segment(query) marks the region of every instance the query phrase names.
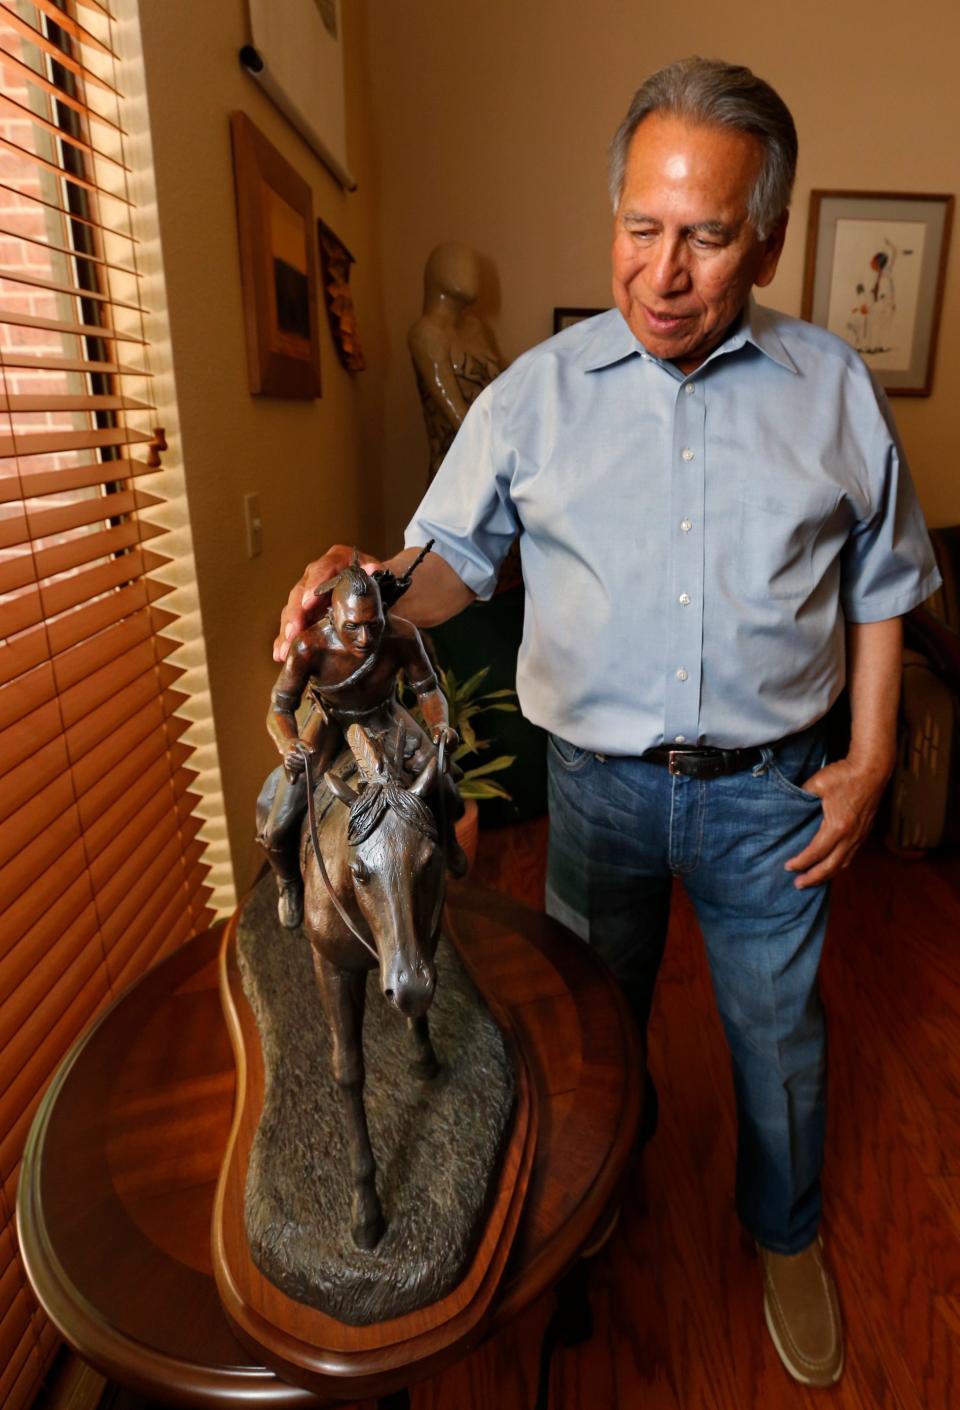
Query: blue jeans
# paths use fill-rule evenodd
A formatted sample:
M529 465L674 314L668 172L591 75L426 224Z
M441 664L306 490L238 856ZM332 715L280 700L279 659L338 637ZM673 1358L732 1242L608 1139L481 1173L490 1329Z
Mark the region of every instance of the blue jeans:
M820 1214L820 1184L825 1124L826 1034L817 976L829 905L826 886L797 890L783 863L809 843L822 818L820 801L799 786L826 761L824 729L817 725L774 750L765 749L759 766L707 782L670 774L665 767L632 757L599 757L552 736L549 747L550 844L547 889L547 911L593 945L617 976L644 1033L666 936L672 878L681 876L704 933L714 989L731 1054L739 1125L736 1185L737 1210L745 1226L764 1247L783 1253L799 1252L815 1238Z

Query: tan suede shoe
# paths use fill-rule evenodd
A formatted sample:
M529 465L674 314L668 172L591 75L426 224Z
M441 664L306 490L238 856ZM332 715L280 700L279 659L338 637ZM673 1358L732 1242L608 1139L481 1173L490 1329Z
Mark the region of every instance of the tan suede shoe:
M842 1374L844 1358L842 1324L836 1287L824 1260L822 1240L818 1239L797 1255L781 1255L758 1246L763 1269L765 1320L778 1354L790 1375L805 1385L825 1387L835 1384Z

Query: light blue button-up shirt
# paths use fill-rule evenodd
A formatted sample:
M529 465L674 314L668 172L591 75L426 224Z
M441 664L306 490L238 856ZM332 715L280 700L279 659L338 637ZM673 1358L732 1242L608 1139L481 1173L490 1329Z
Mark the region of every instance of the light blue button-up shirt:
M617 310L582 322L523 355L478 397L405 535L408 547L436 539L434 548L481 599L492 594L503 558L518 530L526 596L517 685L527 717L584 749L630 755L666 741L744 747L776 740L811 725L827 711L844 684L844 621L867 622L900 615L932 593L939 581L923 521L885 398L852 348L824 330L751 303L737 329L690 376L648 354Z

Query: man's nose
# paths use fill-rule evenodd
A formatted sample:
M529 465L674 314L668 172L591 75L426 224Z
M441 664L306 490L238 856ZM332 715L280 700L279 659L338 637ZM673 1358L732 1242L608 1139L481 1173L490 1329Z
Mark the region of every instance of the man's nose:
M664 295L682 290L688 282L689 276L682 245L664 241L650 259L647 270L647 282L653 291Z

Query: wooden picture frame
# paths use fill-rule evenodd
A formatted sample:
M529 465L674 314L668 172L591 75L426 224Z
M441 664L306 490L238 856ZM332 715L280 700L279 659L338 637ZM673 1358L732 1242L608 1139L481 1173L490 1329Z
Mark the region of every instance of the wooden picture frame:
M605 311L601 308L563 307L555 307L553 311L553 333L556 334L577 323Z
M231 122L250 392L255 395L311 400L321 395L317 279L311 188L242 111L232 113Z
M927 396L931 392L955 199L950 194L813 190L810 197L802 310L802 317L836 332L856 348L889 395Z

